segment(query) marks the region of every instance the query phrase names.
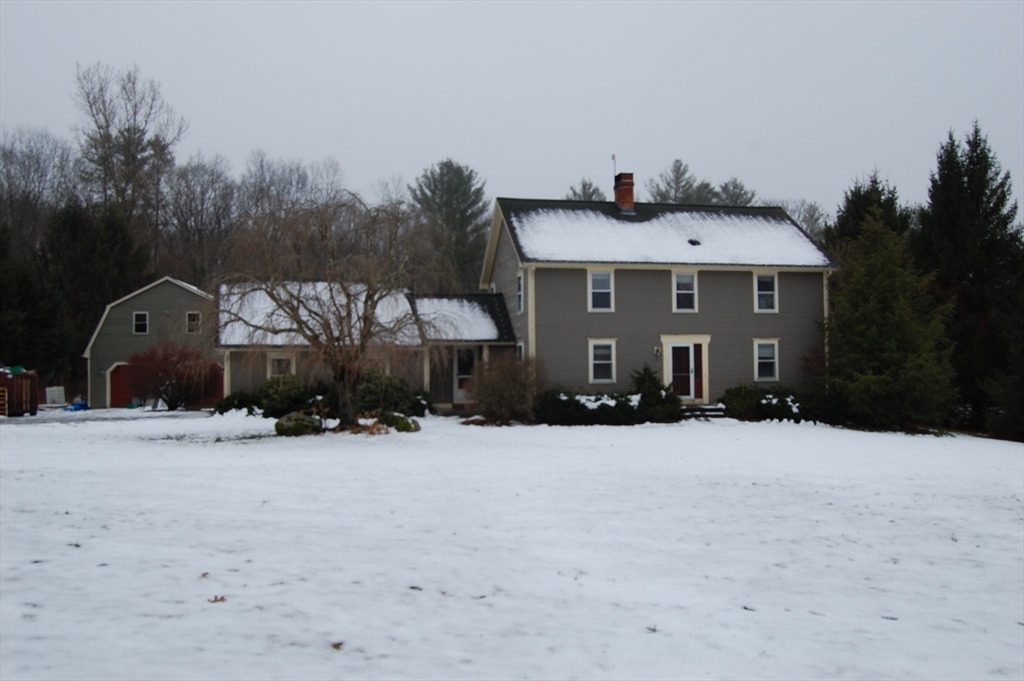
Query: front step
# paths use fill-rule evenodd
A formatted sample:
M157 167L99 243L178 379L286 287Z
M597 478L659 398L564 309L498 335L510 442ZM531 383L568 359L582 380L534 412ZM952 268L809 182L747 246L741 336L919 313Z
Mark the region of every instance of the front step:
M713 405L715 406L683 406L682 411L683 419L698 419L725 418L727 415L725 406Z

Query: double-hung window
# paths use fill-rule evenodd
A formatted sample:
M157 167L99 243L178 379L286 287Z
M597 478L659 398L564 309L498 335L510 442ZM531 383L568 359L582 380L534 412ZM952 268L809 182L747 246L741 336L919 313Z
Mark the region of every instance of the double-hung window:
M778 312L777 287L777 274L759 274L755 273L754 277L755 283L755 312Z
M614 383L616 379L615 360L615 339L590 339L588 343L589 347L589 360L590 368L589 375L590 383Z
M697 312L697 273L688 273L676 272L673 276L673 310L676 312Z
M608 270L602 271L594 270L588 272L588 311L614 311L614 279L613 272Z
M523 273L517 273L517 290L516 294L517 308L517 312L521 314L524 310L524 282Z
M201 331L201 312L186 312L186 334L199 334Z
M133 334L138 335L143 335L148 334L148 312L133 312Z
M755 381L777 381L779 376L778 367L778 339L754 339Z

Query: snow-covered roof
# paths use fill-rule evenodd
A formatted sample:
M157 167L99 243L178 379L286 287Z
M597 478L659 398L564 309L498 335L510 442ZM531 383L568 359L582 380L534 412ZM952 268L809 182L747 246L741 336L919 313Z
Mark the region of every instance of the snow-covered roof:
M482 294L473 295L416 297L414 309L407 291L399 290L388 294L378 302L375 317L374 342L401 345L417 345L423 342L420 326L426 341L466 342L473 341L507 342L511 332L501 296ZM219 343L223 346L304 346L309 344L285 309L275 303L265 284L221 286L219 318L220 328ZM307 330L320 330L325 337L329 333L339 338L358 337L359 329L340 328L350 320L358 321L363 310L365 290L357 286L345 286L324 282L289 282L278 286L275 292L276 298L285 300L289 310L297 310Z
M479 302L460 297L443 298L431 297L429 298L417 298L416 303L417 310L424 323L424 332L428 339L434 341L499 341L499 329L487 307Z
M622 213L610 202L531 201L498 199L523 260L552 262L804 267L831 267L829 260L780 208L737 208L706 206L683 206L637 203L635 213Z

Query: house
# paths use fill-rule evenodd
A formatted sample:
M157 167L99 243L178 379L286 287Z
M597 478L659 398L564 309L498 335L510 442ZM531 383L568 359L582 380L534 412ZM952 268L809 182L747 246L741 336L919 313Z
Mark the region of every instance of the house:
M480 285L504 298L520 354L541 360L550 384L589 393L628 390L631 372L649 364L689 404L716 402L727 388L743 384L796 385L804 381L800 360L825 353L819 326L827 313L827 279L833 264L781 208L666 205L634 202L632 173L621 173L615 177L615 202L552 201L497 198Z
M216 334L216 321L213 317L213 296L189 284L170 277L164 277L107 305L83 355L88 360L88 404L94 408L125 407L135 398L127 386L127 360L132 354L146 350L164 341L212 351ZM209 399L220 398L219 390L217 395L210 395Z
M353 344L363 338L362 313L367 292L359 286L324 282L290 282L276 285L258 283L221 286L218 303L219 327L218 347L225 359L225 394L257 391L267 379L280 375L296 375L306 383L330 380L324 364L311 348L307 336L336 338L340 344ZM494 293L418 296L405 291L382 292L372 317L370 362L386 373L402 375L413 388L427 393L439 409L458 410L473 402L468 386L476 363L489 360L496 352L514 352L515 340L503 297Z

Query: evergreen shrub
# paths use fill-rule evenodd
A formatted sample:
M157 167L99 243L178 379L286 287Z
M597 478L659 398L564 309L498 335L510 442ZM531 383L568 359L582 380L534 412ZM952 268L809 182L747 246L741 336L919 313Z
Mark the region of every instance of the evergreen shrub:
M634 391L640 395L639 403L636 408L638 422L656 422L660 423L677 422L682 419L682 401L672 390L664 387L659 377L646 363L643 368L632 372L631 377Z
M423 417L427 410L427 402L416 392L412 388L406 380L400 376L387 374L377 371L372 371L365 374L359 388L360 407L362 411L384 411L395 412L409 416Z
M280 418L289 413L297 411L301 411L309 406L310 398L310 391L305 387L297 376L291 375L282 375L273 377L264 382L259 391L260 404L263 410L263 416L267 418Z

